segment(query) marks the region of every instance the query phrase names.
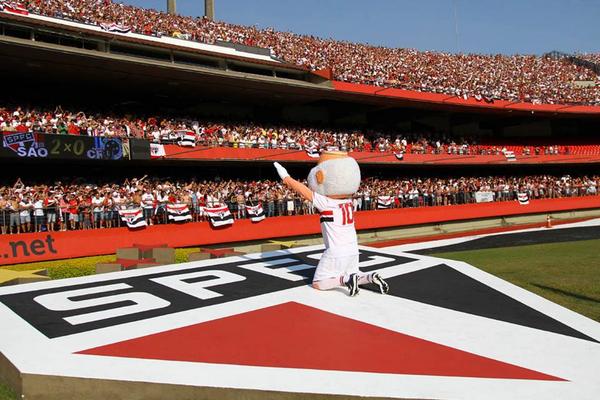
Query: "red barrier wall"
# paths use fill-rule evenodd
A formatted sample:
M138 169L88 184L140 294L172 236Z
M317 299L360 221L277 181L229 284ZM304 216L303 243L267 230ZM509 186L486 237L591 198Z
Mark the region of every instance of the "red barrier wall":
M176 145L165 145L166 159L206 160L242 160L283 161L306 162L315 163L316 159L309 157L304 150L297 150L217 147L209 148L200 147L195 149L184 148ZM362 164L398 163L409 164L459 164L470 165L493 164L509 164L504 155L489 155L405 154L403 161L398 161L392 153L368 152L356 152L349 153ZM593 155L579 154L571 154L569 155L553 155L525 156L517 155L517 161L509 163L514 164L525 163L591 163L600 162L600 154Z
M520 102L512 102L504 100L497 100L492 103L488 103L484 101L479 101L471 97L467 99L446 94L413 91L409 90L390 88L383 88L375 86L336 81L333 81L333 86L337 91L365 95L382 96L390 98L395 98L407 101L424 102L443 104L473 108L480 108L510 111L527 111L545 113L588 114L593 114L600 115L600 107L596 106L579 106L560 104L556 105L552 104L542 104L538 105L530 103Z
M131 231L126 228L103 229L84 231L50 232L0 236L0 265L98 255L115 253L117 248L131 246L136 243L143 244L158 244L166 243L172 247L185 247L254 240L307 235L321 233L317 215L269 218L259 223L253 223L248 220L236 221L233 226L214 229L206 222L171 225L152 226L142 230ZM357 229L361 230L415 225L523 214L529 214L580 209L600 208L600 195L576 198L533 200L528 206L522 206L516 202L487 203L464 205L357 212L355 217Z
M312 73L316 75L326 79L330 81L333 80L333 72L331 68L328 68L324 69L312 71Z

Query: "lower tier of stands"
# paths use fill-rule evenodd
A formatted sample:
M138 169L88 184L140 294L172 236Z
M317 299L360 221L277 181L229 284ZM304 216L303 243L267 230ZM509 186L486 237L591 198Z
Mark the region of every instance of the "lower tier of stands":
M0 254L5 255L0 260L1 265L107 254L114 254L117 248L130 247L136 244L153 244L164 243L171 247L187 247L230 243L244 241L320 234L319 216L315 215L303 215L293 217L280 217L268 218L258 223L247 220L238 220L231 226L214 228L207 222L190 223L181 225L156 225L140 230L130 230L126 228L101 229L84 231L44 232L0 236ZM486 203L406 209L397 209L357 212L355 216L357 230L366 230L488 218L600 208L600 196L584 196L586 197L533 200L527 205L521 205L517 202Z

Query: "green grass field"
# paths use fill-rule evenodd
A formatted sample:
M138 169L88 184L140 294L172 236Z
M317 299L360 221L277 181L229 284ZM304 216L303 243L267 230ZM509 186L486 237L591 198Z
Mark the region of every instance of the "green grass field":
M17 396L9 387L5 385L0 383L0 400L16 400Z
M574 311L600 322L600 240L566 242L467 251L440 253L432 254L433 256L466 262Z
M76 258L70 259L11 265L2 268L19 271L42 269L47 269L49 278L57 279L91 275L95 274L95 267L97 263L104 262L112 262L116 260L116 255L108 255L104 256L100 256ZM186 262L190 253L199 251L199 248L182 248L175 251L175 259L176 263Z

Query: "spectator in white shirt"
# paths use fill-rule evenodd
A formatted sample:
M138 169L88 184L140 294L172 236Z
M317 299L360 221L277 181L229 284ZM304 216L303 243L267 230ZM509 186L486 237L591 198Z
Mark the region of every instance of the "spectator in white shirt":
M41 232L44 222L44 202L41 195L38 195L35 199L32 205L33 210L34 224L34 232Z
M145 188L144 192L141 198L144 217L149 225L153 224L152 217L153 219L153 214L155 202L155 197L148 188Z
M104 197L96 191L92 197L92 201L93 221L95 228L101 228L103 224L104 215L103 211L103 207Z
M19 209L20 221L21 231L26 232L31 232L31 216L30 212L33 207L33 202L32 204L31 199L28 195L23 197L19 203Z

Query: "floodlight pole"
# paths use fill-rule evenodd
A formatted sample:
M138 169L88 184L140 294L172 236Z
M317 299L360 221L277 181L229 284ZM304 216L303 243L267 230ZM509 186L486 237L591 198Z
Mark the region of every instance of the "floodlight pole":
M210 20L214 20L214 0L205 0L205 18L209 19Z
M172 15L176 14L176 0L167 0L167 10L168 14L172 14Z

